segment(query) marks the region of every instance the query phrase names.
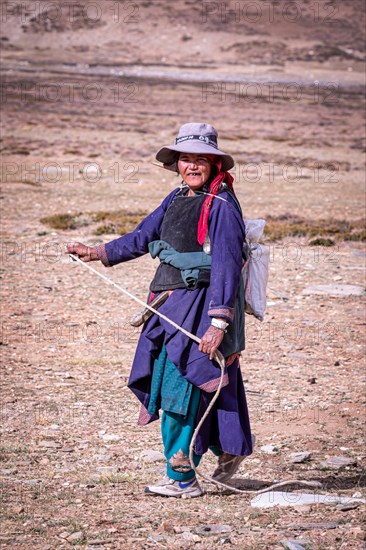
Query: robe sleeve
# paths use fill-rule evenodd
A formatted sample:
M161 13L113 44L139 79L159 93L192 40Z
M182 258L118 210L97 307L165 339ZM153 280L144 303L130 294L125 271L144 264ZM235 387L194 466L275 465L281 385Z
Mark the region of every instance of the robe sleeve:
M131 232L109 242L96 247L98 257L105 266L108 267L142 256L148 252L148 246L151 241L160 239L161 226L165 213L177 191L176 189L166 197L160 206L149 215Z
M239 287L242 267L242 252L245 235L245 226L237 207L231 203L227 193L223 193L219 196L225 198L228 202L218 199L214 199L209 218L209 234L211 245L211 253L212 261L209 291L210 295L208 316L221 318L228 322L233 322L235 303Z

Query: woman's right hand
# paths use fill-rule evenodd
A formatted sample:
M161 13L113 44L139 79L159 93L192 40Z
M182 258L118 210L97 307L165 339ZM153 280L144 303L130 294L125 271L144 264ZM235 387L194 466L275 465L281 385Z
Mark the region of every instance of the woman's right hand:
M68 254L72 254L78 257L81 261L86 262L92 261L99 260L95 247L89 247L81 243L68 243L66 247Z

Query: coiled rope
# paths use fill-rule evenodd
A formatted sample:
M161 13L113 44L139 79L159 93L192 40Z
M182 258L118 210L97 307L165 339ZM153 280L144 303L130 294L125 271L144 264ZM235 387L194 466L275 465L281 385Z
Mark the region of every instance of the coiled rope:
M194 431L190 445L189 454L189 458L193 471L206 481L234 492L239 493L259 495L263 493L271 491L290 485L299 485L316 488L321 486L321 483L314 481L290 480L273 484L266 488L255 492L247 490L239 489L233 486L218 481L200 472L194 463L193 457L194 453L194 448L197 436L202 426L215 403L222 389L225 371L225 360L221 352L218 349L215 353L215 359L220 366L221 374L219 384L215 393L209 405ZM118 291L132 299L144 307L148 309L194 341L199 344L202 340L188 331L160 312L131 293L83 261L73 254L69 254L70 258L82 265L90 271L100 277L107 283L115 287Z

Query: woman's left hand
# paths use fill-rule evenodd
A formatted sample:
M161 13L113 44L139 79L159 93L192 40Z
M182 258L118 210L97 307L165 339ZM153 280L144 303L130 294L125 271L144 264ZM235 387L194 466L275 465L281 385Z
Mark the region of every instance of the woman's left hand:
M216 351L220 345L224 337L225 331L211 325L201 339L199 346L199 350L204 353L210 354L210 360L213 360Z

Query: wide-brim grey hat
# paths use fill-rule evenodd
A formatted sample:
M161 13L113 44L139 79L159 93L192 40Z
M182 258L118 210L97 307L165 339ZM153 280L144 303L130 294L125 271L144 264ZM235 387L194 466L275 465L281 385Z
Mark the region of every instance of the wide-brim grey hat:
M159 162L163 163L165 168L176 171L177 167L177 158L179 153L206 154L221 156L222 161L222 171L229 171L235 164L233 158L228 154L218 149L217 139L218 133L214 127L205 123L190 122L192 123L187 123L180 127L178 134L173 145L163 147L156 153L156 158Z

